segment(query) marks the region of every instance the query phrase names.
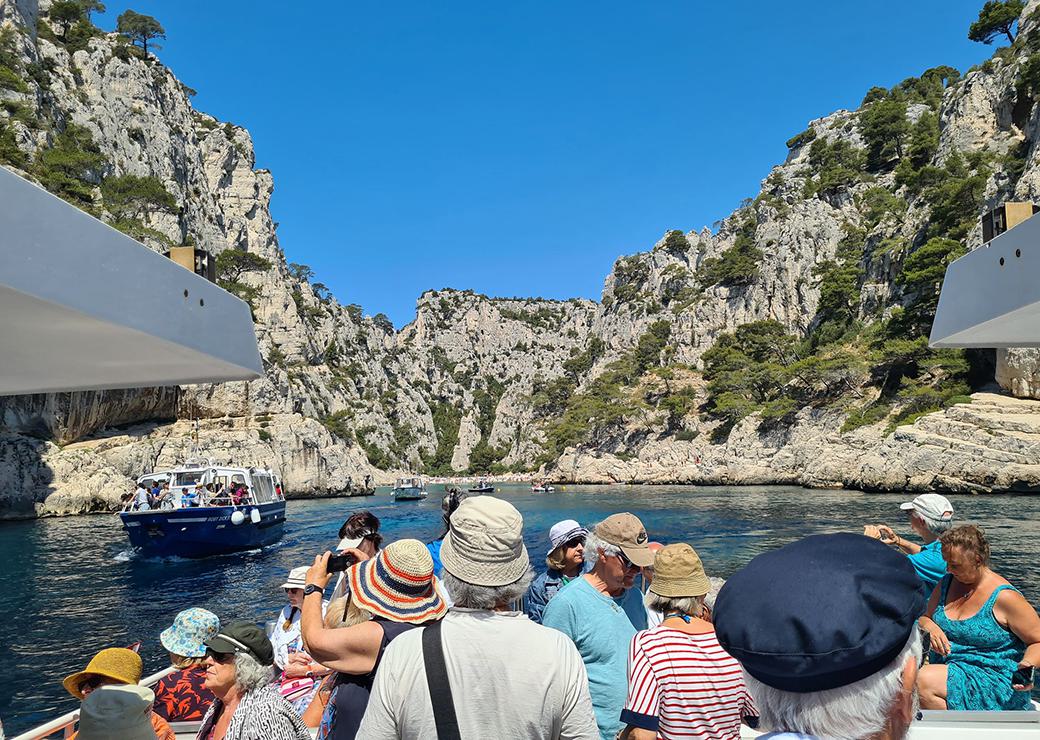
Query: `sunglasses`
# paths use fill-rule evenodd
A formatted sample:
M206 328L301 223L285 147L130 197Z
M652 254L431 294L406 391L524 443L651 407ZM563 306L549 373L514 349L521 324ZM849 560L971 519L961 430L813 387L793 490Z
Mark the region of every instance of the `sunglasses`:
M85 679L79 684L79 689L81 693L86 693L94 691L106 683L106 679L99 676L93 676Z
M623 566L627 570L639 570L640 568L630 561L628 557L620 550L617 556Z
M221 653L208 648L206 650L205 657L210 659L219 664L226 664L232 662L235 656L235 653Z
M568 548L573 548L585 544L585 539L582 535L569 540L564 543L563 547Z

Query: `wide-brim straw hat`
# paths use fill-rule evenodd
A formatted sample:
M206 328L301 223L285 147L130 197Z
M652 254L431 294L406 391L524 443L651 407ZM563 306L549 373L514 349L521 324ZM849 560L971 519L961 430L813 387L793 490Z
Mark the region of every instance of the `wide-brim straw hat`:
M657 553L654 559L654 575L648 590L658 595L667 598L702 597L709 592L711 585L698 555L692 547L684 542L663 546Z
M447 605L435 587L434 564L427 547L420 541L412 539L394 541L375 556L349 568L347 572L351 599L355 605L377 616L396 622L418 624L443 617L447 610Z
M466 499L450 517L449 530L444 538L440 553L441 562L446 572L466 583L482 586L496 587L516 583L530 568L529 557L522 536L523 520L518 510L506 501L486 495Z
M77 740L84 740L155 740L156 734L151 721L151 713L155 694L148 688L136 685L107 685L94 690L81 704Z
M205 641L213 637L219 632L220 622L216 614L201 608L189 608L177 614L172 625L160 633L160 642L167 651L176 655L191 658L200 658L205 656Z
M141 679L143 666L141 657L132 650L125 648L109 648L102 650L93 657L84 670L67 676L63 681L63 685L69 693L78 699L84 698L79 686L88 676L103 676L114 680L122 684L137 684Z

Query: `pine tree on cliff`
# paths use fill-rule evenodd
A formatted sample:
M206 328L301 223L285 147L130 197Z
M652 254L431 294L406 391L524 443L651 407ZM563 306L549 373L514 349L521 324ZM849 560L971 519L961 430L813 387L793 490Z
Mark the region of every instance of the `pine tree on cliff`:
M85 18L89 23L90 19L91 13L95 12L104 13L106 10L106 6L99 0L75 0L82 10Z
M154 17L137 13L128 9L117 18L117 32L127 37L132 43L139 42L146 58L148 54L148 41L154 38L165 38L165 30ZM152 48L159 48L154 43Z
M1011 44L1015 41L1012 29L1024 9L1024 2L1020 0L988 0L979 13L978 19L970 26L968 36L970 40L990 44L1003 33Z
M74 23L85 19L84 9L79 3L72 0L60 0L51 4L48 15L50 20L55 26L60 28L61 33L60 37L63 42L67 40L69 30Z

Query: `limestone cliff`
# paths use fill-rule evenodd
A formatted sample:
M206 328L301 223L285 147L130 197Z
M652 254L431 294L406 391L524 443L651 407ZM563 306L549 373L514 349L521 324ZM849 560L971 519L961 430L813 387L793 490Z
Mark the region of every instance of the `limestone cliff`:
M398 331L384 318L338 302L305 266L286 261L269 208L274 178L256 167L249 131L194 109L189 90L158 59L85 21L61 30L49 21L47 0L0 0L0 161L156 249L190 243L233 257L220 281L251 304L266 374L252 383L0 398L0 517L110 510L133 476L188 454L190 419L199 419L201 452L226 461L275 464L295 495L342 492L368 474L384 481L402 469L438 473L549 469L566 480L794 483L887 489L1034 490L1040 486L1034 404L988 394L963 397L992 380L1027 400L1040 394L1035 352L1002 352L987 371L985 358L928 355L914 333L898 333L900 317L920 319L930 286L909 279L941 238L940 266L962 246L978 246L977 212L1008 198L1040 200L1040 154L1037 150L1040 31L1030 2L1014 45L965 75L939 67L888 91L872 89L860 108L819 117L790 141L788 158L769 172L760 192L712 231L670 232L648 252L619 258L606 280L601 302L493 298L458 290L429 291L418 298L415 321ZM781 358L808 369L773 398L746 398L725 418L710 349L732 342L735 330L774 321L796 356ZM877 133L882 125L894 125L894 149Z

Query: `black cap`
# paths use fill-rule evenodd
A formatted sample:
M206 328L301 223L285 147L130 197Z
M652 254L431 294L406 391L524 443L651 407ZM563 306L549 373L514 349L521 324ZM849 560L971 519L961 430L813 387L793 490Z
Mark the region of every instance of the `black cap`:
M272 645L264 630L253 623L246 621L236 621L222 628L217 635L205 641L205 645L215 652L224 654L241 653L249 655L263 665L272 665L274 661L274 653Z
M897 658L928 601L925 589L908 559L877 540L857 534L814 535L771 552L759 555L727 581L716 601L712 617L719 642L754 678L776 689L802 693L843 687L877 673Z

